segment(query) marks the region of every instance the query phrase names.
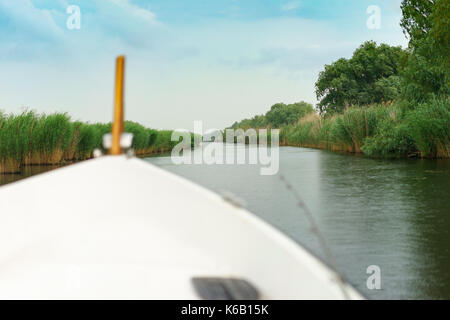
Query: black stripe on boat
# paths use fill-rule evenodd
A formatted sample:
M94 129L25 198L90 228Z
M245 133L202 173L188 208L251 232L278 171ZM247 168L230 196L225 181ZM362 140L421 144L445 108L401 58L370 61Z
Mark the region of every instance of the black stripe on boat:
M200 277L194 277L192 280L193 285L200 298L207 300L255 300L259 299L259 294L257 289L250 283L244 279L226 278Z

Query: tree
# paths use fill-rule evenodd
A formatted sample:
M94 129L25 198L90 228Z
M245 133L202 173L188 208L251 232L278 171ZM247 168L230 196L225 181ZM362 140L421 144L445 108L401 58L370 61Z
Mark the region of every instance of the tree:
M273 105L269 111L264 115L257 115L250 119L245 119L239 122L236 122L230 127L234 129L240 128L244 129L255 128L268 128L266 127L279 128L288 124L292 124L296 123L299 119L312 112L314 112L314 107L310 104L303 101L291 104L278 103Z
M278 103L272 106L270 110L265 115L267 123L272 127L279 128L285 125L293 124L303 117L307 114L313 112L314 110L312 105L308 103L302 101L297 103L287 105L283 103Z
M450 21L448 17L448 13L450 9L450 0L403 0L402 5L403 18L401 24L405 34L409 39L409 55L402 76L402 84L403 90L402 94L405 100L412 102L419 102L427 100L431 98L435 95L440 96L448 96L449 92L449 69L450 51L449 47L450 35Z
M430 17L433 12L434 7L436 0L403 0L401 5L402 15L403 15L400 24L405 34L413 43L418 40L425 38L429 33L432 26Z
M400 47L394 47L384 44L378 45L372 41L368 41L361 45L354 53L351 59L342 58L338 60L330 65L326 65L324 71L320 72L319 77L316 83L316 96L320 101L318 106L321 113L334 113L341 112L351 105L366 105L395 99L400 90L400 82L398 78L401 62L407 53Z

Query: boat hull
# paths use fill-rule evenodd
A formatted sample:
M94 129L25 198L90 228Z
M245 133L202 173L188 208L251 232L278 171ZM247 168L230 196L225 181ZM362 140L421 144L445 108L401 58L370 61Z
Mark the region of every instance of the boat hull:
M337 274L300 246L254 215L209 190L139 159L122 156L104 156L26 179L0 188L0 298L49 299L196 299L200 298L192 283L192 278L205 277L243 279L255 287L261 299L361 299L360 295L348 285L341 282Z

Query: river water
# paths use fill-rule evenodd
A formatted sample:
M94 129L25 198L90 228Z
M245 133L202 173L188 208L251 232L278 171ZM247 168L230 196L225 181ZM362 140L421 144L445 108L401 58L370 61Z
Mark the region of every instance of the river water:
M304 213L280 177L281 174L289 181L313 214L321 234L325 238L334 258L332 264L350 283L369 299L450 299L450 160L375 160L360 156L346 155L319 150L289 147L280 147L280 173L270 176L261 176L258 165L174 165L169 156L152 157L145 160L222 194L232 193L244 202L246 208L283 232L324 260L324 253ZM368 290L366 282L369 275L366 269L372 265L378 266L381 271L381 289Z
M293 186L312 213L322 235L326 240L334 259L333 266L355 287L369 299L450 299L450 160L375 160L360 156L345 155L319 150L288 147L281 147L279 173L271 176L261 176L259 165L174 165L169 155L143 159L162 168L200 184L219 193L233 194L243 202L246 208L280 230L324 260L324 253L302 209L297 206L295 198L280 178L282 174ZM0 185L56 168L55 167L25 167L21 175L0 175ZM367 268L372 265L378 266L381 271L381 290L368 290L366 283L368 277Z

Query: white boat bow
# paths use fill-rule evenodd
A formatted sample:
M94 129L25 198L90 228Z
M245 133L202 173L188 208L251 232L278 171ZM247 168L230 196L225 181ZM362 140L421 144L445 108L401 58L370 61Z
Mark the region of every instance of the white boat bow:
M340 281L338 275L300 246L269 225L245 210L231 204L215 193L139 159L123 156L106 156L65 167L20 181L0 188L0 299L20 298L35 299L193 299L204 298L194 286L192 278L209 277L224 279L242 279L258 292L261 299L358 299L362 297L351 287Z

